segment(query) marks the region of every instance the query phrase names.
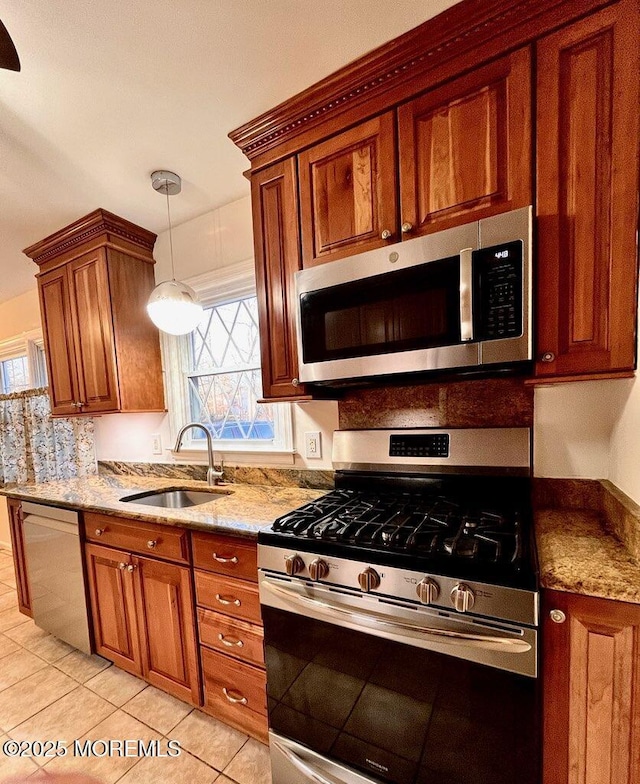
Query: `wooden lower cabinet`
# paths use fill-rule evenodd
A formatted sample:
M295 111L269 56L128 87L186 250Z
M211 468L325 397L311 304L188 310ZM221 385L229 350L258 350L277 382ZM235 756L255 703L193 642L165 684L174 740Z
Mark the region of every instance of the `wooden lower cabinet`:
M130 564L130 556L124 552L88 543L85 547L85 555L90 595L96 652L128 671L138 675L142 675L142 667L138 627L138 615L136 611L133 580L127 568Z
M22 506L20 500L8 498L7 502L11 540L17 591L18 607L21 613L32 617L30 594L26 565L23 526Z
M201 658L204 688L204 711L266 743L268 734L263 635L257 582L256 543L245 539L197 533L192 535L195 565L203 567L195 570L196 595Z
M544 598L544 647L543 658L544 680L544 784L638 784L640 780L640 606L626 603L548 590Z
M192 704L200 705L200 694L193 595L189 568L131 554L99 545L87 544L85 550L96 648L96 652L128 671L142 676L152 684Z

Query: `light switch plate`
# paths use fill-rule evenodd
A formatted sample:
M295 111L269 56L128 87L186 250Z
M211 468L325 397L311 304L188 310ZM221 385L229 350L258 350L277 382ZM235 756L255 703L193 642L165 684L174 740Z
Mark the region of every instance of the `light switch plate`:
M318 459L322 457L321 442L321 433L318 431L313 431L311 432L305 432L304 436L305 438L305 454L307 459Z
M152 449L152 453L158 455L162 454L162 443L160 434L152 434L151 437Z

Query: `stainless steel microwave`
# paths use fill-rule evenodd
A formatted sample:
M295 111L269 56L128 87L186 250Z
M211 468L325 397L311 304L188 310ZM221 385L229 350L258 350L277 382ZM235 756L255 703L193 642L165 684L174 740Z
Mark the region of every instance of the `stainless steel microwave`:
M530 206L304 270L296 273L297 331L300 381L318 383L448 369L501 368L532 359L531 280L532 210Z

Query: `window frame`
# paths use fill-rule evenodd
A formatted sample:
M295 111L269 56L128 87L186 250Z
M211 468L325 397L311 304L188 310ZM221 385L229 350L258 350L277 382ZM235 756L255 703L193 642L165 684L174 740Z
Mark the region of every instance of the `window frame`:
M206 456L206 441L194 440L189 432L185 433L180 451L174 451L175 440L180 429L184 424L191 421L188 386L190 343L191 335L175 336L161 333L165 387L172 447L169 451L175 459L186 460L192 459L201 460ZM295 459L292 408L288 402L274 405L274 426L276 437L273 441L246 440L213 440L214 452L224 460L235 462L264 464L266 456L271 464L294 465ZM253 258L184 281L195 290L205 308L257 295Z
M46 362L43 333L41 329L33 329L16 336L0 341L0 362L21 357L27 357L27 367L28 389L47 387ZM2 374L0 371L0 394L13 394L4 391Z

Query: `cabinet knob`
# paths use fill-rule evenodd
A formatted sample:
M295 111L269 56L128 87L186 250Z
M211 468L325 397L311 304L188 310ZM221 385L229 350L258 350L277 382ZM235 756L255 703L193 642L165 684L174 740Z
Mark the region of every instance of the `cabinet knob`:
M230 563L232 564L236 564L240 561L237 556L225 556L219 555L213 551L212 556L215 561L219 563L226 564Z
M292 386L297 387L300 385L300 382L298 378L296 377L294 377L291 381Z
M550 351L548 352L544 352L541 357L541 361L545 363L551 363L555 361L556 357L555 353Z
M403 233L408 233L412 232L414 227L412 223L408 222L404 222L401 227L402 234Z
M561 624L566 621L566 615L562 610L554 609L549 612L550 618L554 623Z
M219 594L215 594L215 597L218 602L223 605L230 605L232 604L238 607L241 606L241 601L233 596L226 597Z
M152 549L156 548L157 544L157 540L149 540L147 543L147 547L150 549Z
M227 647L236 647L241 648L244 644L242 640L238 639L227 639L224 634L218 634L218 638L220 642Z
M248 701L241 693L234 690L229 690L224 686L222 690L224 695L229 702L233 704L239 704L246 705Z
M126 567L128 572L131 573L136 569L136 565L132 564L130 564Z
M118 566L119 569L121 570L125 570L127 565L123 562L120 562Z
M102 536L106 529L102 528L98 528L96 529L95 530L95 535L99 537Z
M382 230L381 235L380 235L383 240L387 240L391 238L392 237L392 233L389 229L386 229Z

